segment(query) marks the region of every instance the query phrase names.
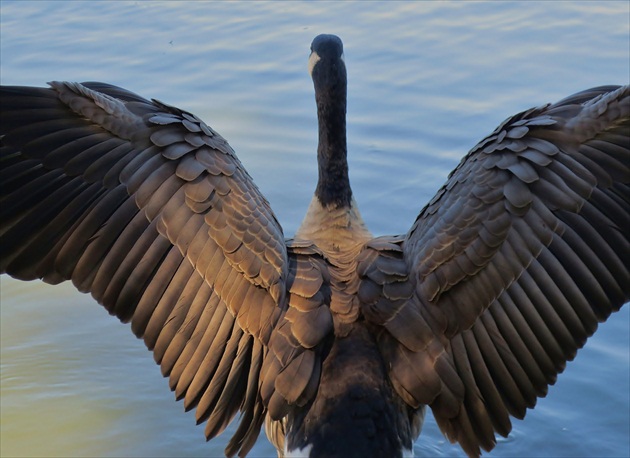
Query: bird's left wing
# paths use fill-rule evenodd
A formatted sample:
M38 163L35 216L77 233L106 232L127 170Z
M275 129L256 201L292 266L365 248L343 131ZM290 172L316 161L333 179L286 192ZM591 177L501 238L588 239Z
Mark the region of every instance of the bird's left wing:
M227 451L246 453L256 440L265 412L259 390L262 361L272 332L286 308L288 256L282 231L268 204L226 141L194 115L154 100L150 101L122 89L101 83L54 83L48 88L1 87L1 120L0 272L25 280L40 278L52 284L70 279L79 290L91 293L110 313L131 324L132 330L152 349L178 398L184 398L187 410L197 406L197 420L208 420L206 433L209 438L221 432L239 409L245 411L242 424ZM274 378L283 367L276 367L269 375Z

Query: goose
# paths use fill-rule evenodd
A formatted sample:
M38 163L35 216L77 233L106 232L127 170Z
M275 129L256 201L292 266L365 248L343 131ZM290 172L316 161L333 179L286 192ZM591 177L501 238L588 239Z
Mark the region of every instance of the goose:
M70 279L79 291L88 293L144 341L178 399L204 423L207 440L219 435L240 411L240 423L225 450L226 456L246 456L263 428L280 456L381 457L413 456L412 442L419 436L427 405L444 435L472 458L496 447L496 435L508 436L513 418L522 419L602 322L630 298L630 86L599 86L511 116L468 152L404 235L373 236L362 219L349 183L346 138L346 71L342 41L335 35L319 35L313 40L308 65L314 84L319 130L317 187L300 228L287 239L269 204L224 138L193 114L154 99L148 100L124 89L104 83L51 82L47 88L2 86L1 123L0 272L22 280L40 279L53 285Z

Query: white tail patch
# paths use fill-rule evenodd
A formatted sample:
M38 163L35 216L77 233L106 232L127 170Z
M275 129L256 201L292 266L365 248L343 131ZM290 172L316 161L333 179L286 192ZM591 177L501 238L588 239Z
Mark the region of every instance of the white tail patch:
M313 446L310 444L303 448L289 451L287 448L286 441L285 442L284 458L309 458Z
M303 448L299 449L291 450L292 451L287 450L285 441L285 445L284 456L286 458L310 458L310 453L312 449L312 445L310 444ZM413 448L409 449L404 449L403 447L402 454L402 458L414 458L414 452Z

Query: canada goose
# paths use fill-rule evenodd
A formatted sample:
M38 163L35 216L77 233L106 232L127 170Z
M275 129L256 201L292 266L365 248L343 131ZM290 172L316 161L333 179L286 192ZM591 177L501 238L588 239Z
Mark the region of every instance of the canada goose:
M419 435L426 405L430 406L442 431L473 457L495 446L495 433L506 436L511 428L510 415L521 419L601 322L630 299L630 246L626 229L630 223L630 87L594 88L511 117L469 152L404 236L373 237L363 223L348 181L345 128L346 76L341 39L321 34L312 42L309 68L314 82L319 123L319 180L303 224L288 241L267 203L225 140L192 114L104 83L52 83L50 88L2 87L2 192L0 211L0 272L25 280L40 278L52 284L69 279L123 321L130 321L134 333L145 341L179 399L204 422L208 439L220 434L239 410L244 414L225 455L247 454L263 426L281 455L338 456L401 456Z

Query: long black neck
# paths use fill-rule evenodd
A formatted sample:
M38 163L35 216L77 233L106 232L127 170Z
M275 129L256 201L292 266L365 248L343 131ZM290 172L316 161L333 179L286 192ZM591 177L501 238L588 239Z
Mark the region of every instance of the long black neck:
M332 205L336 207L350 207L352 196L348 174L346 132L346 100L347 84L345 66L340 60L332 64L328 62L315 70L318 74L313 75L315 87L319 129L318 161L319 167L319 178L316 190L316 194L322 205L327 206Z

